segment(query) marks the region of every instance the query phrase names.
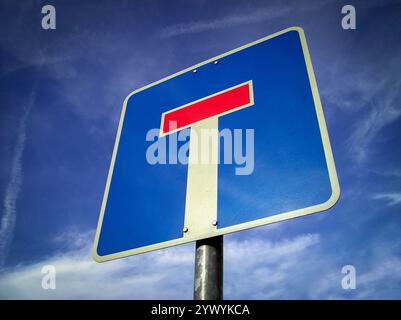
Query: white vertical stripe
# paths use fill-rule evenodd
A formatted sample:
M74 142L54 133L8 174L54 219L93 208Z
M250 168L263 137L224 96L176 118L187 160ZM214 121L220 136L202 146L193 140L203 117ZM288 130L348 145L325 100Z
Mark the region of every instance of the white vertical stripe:
M191 133L188 170L185 215L185 226L189 230L184 233L184 237L191 237L203 234L209 234L217 229L212 225L213 220L217 220L217 198L218 152L218 117L213 117L191 125ZM209 155L209 162L202 161L205 157L204 151ZM210 136L205 136L206 132Z

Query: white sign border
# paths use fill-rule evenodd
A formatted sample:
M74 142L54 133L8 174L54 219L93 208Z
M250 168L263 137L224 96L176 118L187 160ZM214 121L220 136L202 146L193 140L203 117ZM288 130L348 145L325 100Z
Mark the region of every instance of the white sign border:
M103 262L160 249L190 242L206 238L234 232L291 219L323 211L329 209L338 201L340 194L340 189L333 156L328 133L318 89L304 32L301 27L294 26L275 33L202 62L131 92L125 99L123 105L110 166L106 183L104 195L102 203L92 253L93 259L98 262ZM97 254L97 249L111 181L121 133L128 101L133 95L144 90L187 72L193 70L244 49L291 31L295 31L299 33L307 69L319 125L332 191L332 195L326 202L316 205L288 212L286 212L240 224L215 230L209 234L199 235L192 237L189 234L184 237L159 243L102 256Z

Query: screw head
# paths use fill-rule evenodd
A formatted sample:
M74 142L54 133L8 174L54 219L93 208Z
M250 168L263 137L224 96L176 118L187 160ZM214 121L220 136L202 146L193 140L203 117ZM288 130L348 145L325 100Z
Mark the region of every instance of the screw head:
M214 64L217 65L218 64L218 60L214 61Z
M195 69L194 68L193 73L197 73L197 69Z
M217 226L218 223L217 220L213 220L212 223L213 226Z
M184 227L183 230L184 233L188 232L188 228L186 227Z

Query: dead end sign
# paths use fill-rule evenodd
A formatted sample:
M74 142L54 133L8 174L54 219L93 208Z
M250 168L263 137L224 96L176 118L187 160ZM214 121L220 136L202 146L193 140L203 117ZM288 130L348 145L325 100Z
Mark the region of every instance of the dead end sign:
M133 92L125 99L119 124L96 233L93 254L95 260L101 262L272 223L326 210L335 204L339 197L340 190L324 116L304 32L300 27L292 27L205 61Z

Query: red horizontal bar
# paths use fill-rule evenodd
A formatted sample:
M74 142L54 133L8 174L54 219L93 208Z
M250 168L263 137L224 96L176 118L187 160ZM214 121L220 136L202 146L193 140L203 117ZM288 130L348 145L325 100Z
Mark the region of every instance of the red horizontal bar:
M166 134L174 130L178 130L199 121L221 114L251 103L251 94L250 81L244 84L239 86L203 99L164 114L164 119L162 125L162 133Z

